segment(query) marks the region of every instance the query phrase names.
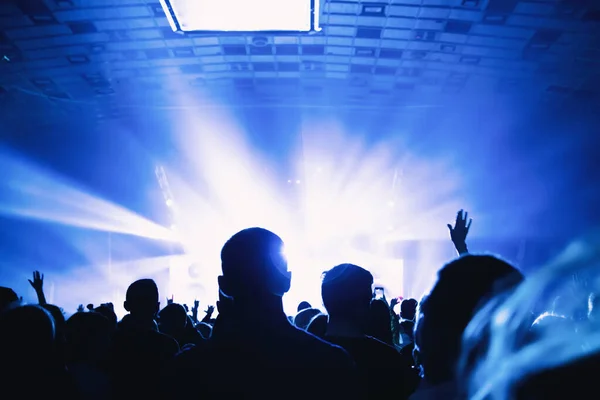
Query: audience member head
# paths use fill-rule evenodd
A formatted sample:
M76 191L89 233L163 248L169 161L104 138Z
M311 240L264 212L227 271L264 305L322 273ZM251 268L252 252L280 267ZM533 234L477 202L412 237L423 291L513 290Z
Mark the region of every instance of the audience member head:
M114 307L112 303L104 303L99 306L93 309L93 311L100 314L106 318L109 322L112 329L113 330L116 328L118 319L116 314L114 311Z
M383 299L373 299L370 306L368 327L367 330L367 334L388 344L393 345L393 338L391 324L391 313L388 305Z
M254 305L266 299L280 298L290 289L291 279L291 274L288 270L287 261L284 255L284 244L281 238L272 232L261 228L250 228L238 232L227 241L221 250L222 274L219 278L220 290L228 296L232 297L237 304Z
M320 314L320 310L312 308L308 308L301 311L295 316L294 321L294 325L299 328L305 330L308 326L311 321L315 316Z
M168 305L160 311L159 316L159 328L161 332L173 335L172 334L183 331L186 327L188 319L188 317L184 307L181 304L173 303Z
M515 287L523 281L523 276L515 267L496 257L487 255L466 255L445 265L438 273L438 278L431 291L420 303L415 335L415 345L419 353L422 371L427 382L434 385L454 380L454 371L460 356L462 335L476 311L496 294Z
M55 330L58 335L64 335L66 324L66 322L63 310L59 307L55 305L51 304L44 304L40 306L50 313L54 321L55 326Z
M56 349L54 322L51 315L43 307L32 305L25 305L10 309L0 314L0 353L4 362L14 363L19 366L23 366L28 369L32 366L42 366L54 359ZM28 365L32 363L40 365Z
M409 298L411 299L406 299L401 302L400 309L400 317L405 320L410 320L414 321L415 320L418 303L417 299Z
M13 289L5 287L0 287L0 311L5 309L6 308L10 305L18 301L19 299L17 295L14 291Z
M325 337L327 329L328 318L327 315L319 314L313 317L308 326L306 330L310 333L318 337L323 338Z
M304 310L312 307L310 303L306 301L301 301L303 302L300 302L297 308L297 313L298 313Z
M330 323L343 320L345 324L350 324L364 331L368 322L372 293L373 277L371 273L363 268L352 264L341 264L324 273L321 289L323 303L329 315L329 319Z
M111 322L104 316L96 312L78 312L70 317L66 322L66 329L67 357L70 362L98 362L105 356L110 344L111 334L113 330Z
M158 311L160 306L158 288L155 282L151 279L141 279L132 283L127 290L126 295L126 299L124 303L124 308L133 316L146 319L154 319Z

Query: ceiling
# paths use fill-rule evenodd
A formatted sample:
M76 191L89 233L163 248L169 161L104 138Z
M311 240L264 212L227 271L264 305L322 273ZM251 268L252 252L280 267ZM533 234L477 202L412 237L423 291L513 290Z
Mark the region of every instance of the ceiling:
M182 35L172 32L158 0L3 0L0 5L0 104L8 111L11 107L48 109L48 102L54 105L95 105L98 118L117 118L124 109L152 101L153 106L172 106L176 100L173 95L183 84L193 93L209 94L208 98L240 103L360 106L411 105L476 93L496 96L525 95L543 102L563 102L570 99L597 101L600 97L600 2L592 0L451 0L325 1L322 34L261 37L235 34L211 35ZM16 109L2 118L21 118Z
M117 141L114 127L126 120L134 133L152 138L157 147L168 148L170 143L156 140L159 130L169 136L172 119L138 110L173 110L222 104L240 107L288 107L278 116L250 109L253 130L270 133L263 142L275 143L278 132L293 131L294 108L348 109L397 110L435 107L420 114L425 122L415 130L405 119L391 125L375 117L365 122L374 125L373 130L360 126L360 118L348 118L347 125L356 130L402 132L426 155L442 153L454 156L481 204L491 204L498 218L487 225L513 234L517 227L525 233L571 234L565 230L599 222L597 179L589 178L598 168L597 146L581 138L598 134L584 113L554 113L562 117L562 123L530 124L515 130L510 117L515 114L527 120L534 112L519 106L515 99L541 105L535 116L545 120L545 105L562 106L587 104L597 120L600 97L600 0L435 0L325 1L322 33L311 35L178 35L171 30L158 0L0 0L0 140L16 136L36 157L54 165L69 164L69 174L84 182L94 181L99 193L110 193L115 202L129 206L148 202L143 190L131 183L135 178L155 188L149 197L163 204L154 177L154 159L141 160L122 137ZM3 241L9 249L17 245L15 230L5 228ZM449 103L456 112L443 120L435 105ZM493 114L482 113L471 106L482 100L491 104ZM97 126L108 135L94 135L90 118L110 123ZM59 129L38 130L35 123L52 124ZM277 142L280 158L293 158ZM28 238L33 230L27 225L19 238ZM576 218L564 210L576 210Z

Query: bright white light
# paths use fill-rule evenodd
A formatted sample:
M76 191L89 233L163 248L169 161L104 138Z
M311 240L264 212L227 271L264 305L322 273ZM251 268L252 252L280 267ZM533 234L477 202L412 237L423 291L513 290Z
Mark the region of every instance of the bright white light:
M170 4L182 31L302 31L307 32L311 30L311 21L312 17L311 0L178 0L162 1L161 2L166 14L170 15L166 2ZM317 27L318 21L318 16L313 24ZM321 12L316 6L316 13Z
M394 207L395 205L394 201L388 201L388 206L390 207Z
M0 211L0 215L16 216L95 230L134 235L142 237L166 240L173 240L173 235L169 230L116 204L110 202L90 193L64 178L36 165L22 157L0 147L0 168L8 178L0 183L0 192L3 196Z
M166 202L167 207L172 207L173 205L173 200L171 199L167 199Z
M292 289L283 299L286 312L293 314L299 301L306 300L317 307L321 303L320 280L322 272L344 262L355 262L368 268L389 286L390 281L399 282L394 295L412 296L412 291L402 292L401 272L395 259L389 269L399 273L400 277L388 277L385 250L387 240L418 240L442 237L446 240L447 231L438 228L445 215L455 215L456 210L469 205L458 201L454 190L458 188L448 166L437 167L413 157L410 163L412 174L405 179L402 193L391 192L391 183L397 161L396 146L383 141L380 145L367 147L338 124L329 124L320 117L304 116L302 160L295 163L297 170L282 178L273 172L275 168L264 169L265 161L257 156L235 114L226 108L215 107L205 111L191 111L174 121L173 128L182 158L195 162L192 180L174 174L170 175L171 188L177 201L177 235L186 253L203 266L200 282L216 282L220 271L219 252L224 243L236 231L253 226L265 227L279 234L286 244L285 254L292 277ZM278 182L296 185L297 179L302 181L301 214L297 204L288 200L289 193L281 193ZM351 253L357 237L368 238L369 244L357 254ZM177 100L188 105L199 101L182 89ZM432 192L422 185L422 181L435 182L436 192ZM188 135L193 131L220 132L220 135ZM414 293L418 298L429 281L416 286ZM427 260L426 265L442 265L437 259ZM387 202L399 198L391 212ZM215 301L207 295L199 299L204 303ZM442 187L443 198L437 197L437 187ZM227 168L222 168L222 159L229 159ZM406 155L409 151L403 148L397 151ZM430 272L424 277L435 276L435 271ZM178 87L179 83L175 80L171 86Z
M296 180L296 184L300 184L302 182L300 180Z

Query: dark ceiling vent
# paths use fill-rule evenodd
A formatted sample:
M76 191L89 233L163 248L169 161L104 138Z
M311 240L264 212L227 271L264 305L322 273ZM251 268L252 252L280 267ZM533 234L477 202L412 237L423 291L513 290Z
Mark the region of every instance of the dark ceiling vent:
M85 22L78 22L76 23L72 23L68 24L69 27L73 33L73 34L77 34L94 33L98 31L93 23Z
M487 6L487 11L491 13L503 13L507 14L512 12L515 8L519 0L489 0Z
M445 31L445 32L452 33L459 33L464 34L469 32L471 28L472 24L471 22L456 20L448 20L446 24Z
M89 58L85 55L69 55L71 56L67 56L67 60L72 64L86 64L90 62Z
M382 48L381 47L379 56L380 58L391 59L401 59L403 54L403 51L398 49Z
M381 38L381 35L382 29L376 28L362 27L358 27L356 33L356 37L358 38L377 39Z
M563 33L562 31L549 29L539 29L531 39L531 43L550 44L555 43Z
M224 55L245 55L247 54L246 47L247 46L241 45L224 45L222 46Z
M302 54L307 55L323 55L325 52L325 46L323 45L306 45L302 46Z
M479 7L480 0L462 0L462 6L465 7L474 8Z

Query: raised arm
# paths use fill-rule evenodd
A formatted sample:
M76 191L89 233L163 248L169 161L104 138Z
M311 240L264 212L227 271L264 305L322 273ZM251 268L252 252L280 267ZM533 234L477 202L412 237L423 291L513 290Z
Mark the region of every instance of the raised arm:
M468 254L468 248L466 243L466 239L468 235L471 225L473 219L468 219L468 213L460 210L457 214L455 225L453 228L450 224L447 225L449 229L451 239L459 255Z
M44 292L43 291L43 285L44 275L42 274L38 271L34 271L33 274L33 280L28 280L31 286L32 286L36 293L38 300L39 305L43 305L47 304L47 303Z

